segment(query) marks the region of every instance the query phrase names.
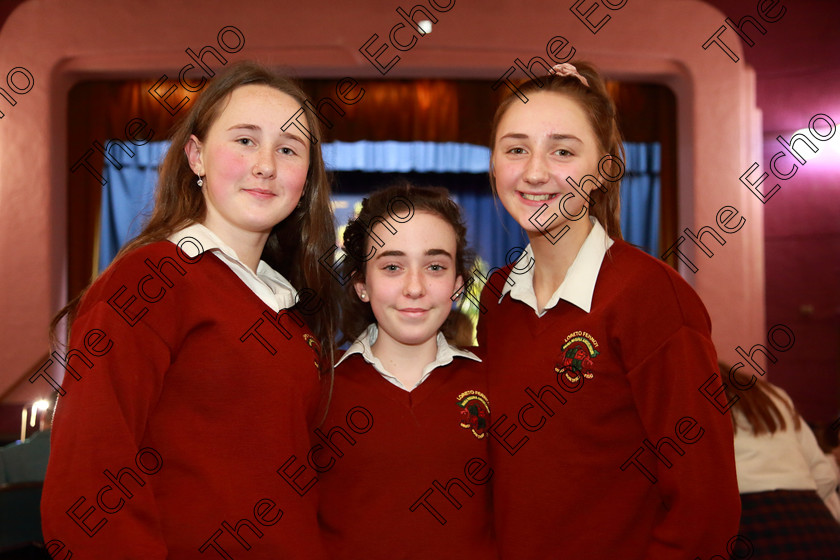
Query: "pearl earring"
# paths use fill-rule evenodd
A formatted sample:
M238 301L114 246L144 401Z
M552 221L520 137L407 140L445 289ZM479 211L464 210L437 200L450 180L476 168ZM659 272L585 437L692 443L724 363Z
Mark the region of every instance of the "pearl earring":
M197 184L199 188L203 187L203 181L201 177L202 176L198 176Z

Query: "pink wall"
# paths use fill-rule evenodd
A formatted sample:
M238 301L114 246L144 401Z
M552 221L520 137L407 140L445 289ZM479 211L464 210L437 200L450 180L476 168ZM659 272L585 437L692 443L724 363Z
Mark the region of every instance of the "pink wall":
M777 362L769 366L768 378L788 390L808 420L830 422L840 413L840 132L831 139L839 149L835 151L824 142L814 142L819 152L789 179L780 181L771 176L763 187L779 184L781 188L765 205L766 300L768 330L776 324L787 325L795 335L794 347L784 352L774 352ZM837 124L840 119L840 36L837 32L840 5L829 1L801 0L797 2L784 2L787 11L777 23L763 23L767 35L747 27L756 46L744 48L744 57L757 73L757 103L763 114L763 170L767 170L771 158L782 149L776 137L781 135L788 141L796 130L808 127L809 119L819 113L827 114ZM755 14L755 0L709 0L736 22L746 14ZM777 161L780 171L788 172L793 160L788 156ZM761 340L742 340L745 350ZM818 132L826 132L825 128L817 125Z
M81 79L108 76L172 76L189 61L184 51L215 43L219 29L233 24L246 36L246 46L230 59L253 58L263 62L285 65L301 77L379 76L358 49L375 32L381 41L399 20L395 8L411 9L415 0L357 1L340 8L325 0L283 4L259 0L243 5L220 0L127 2L96 0L68 3L57 0L29 0L12 13L0 33L0 71L23 65L34 76L34 86L12 107L0 104L6 115L0 122L0 259L5 270L0 283L0 309L4 318L0 331L0 394L45 352L48 320L64 301L66 199L66 175L70 162L87 147L66 147L66 95L72 84ZM755 108L755 76L750 68L703 50L701 45L722 22L724 15L698 0L630 0L621 9L609 11L602 2L589 20L606 24L594 34L568 10L575 0L536 0L523 4L510 0L490 0L479 3L451 0L452 10L440 14L435 30L402 56L388 77L429 76L498 79L517 57L544 56L548 39L560 35L569 39L580 57L595 61L611 78L667 83L678 96L680 226L695 231L713 223L721 206L733 206L746 218L746 224L720 248L712 243L713 259L684 244L688 257L700 267L696 274L683 270L705 301L713 318L715 341L723 358L734 358L734 346L764 337L764 282L763 205L737 182L742 172L760 157L759 115ZM45 387L25 384L5 400L12 402L26 401ZM391 60L393 48L381 60Z

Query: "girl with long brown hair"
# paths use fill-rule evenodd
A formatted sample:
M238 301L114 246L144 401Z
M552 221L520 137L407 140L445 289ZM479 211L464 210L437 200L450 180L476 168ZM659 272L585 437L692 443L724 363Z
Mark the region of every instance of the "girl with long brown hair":
M741 496L742 512L739 534L750 542L757 558L786 560L792 558L840 558L840 527L824 501L836 492L838 482L831 464L820 448L813 432L800 416L788 394L780 388L755 376L749 376L724 364L720 364L720 374L729 381L726 385L727 405L731 404L731 412L738 483Z
M530 80L517 88L528 102L513 94L499 105L492 127L490 182L508 213L526 230L530 243L517 261L492 276L482 292L478 341L487 353L490 398L494 401L491 454L494 468L494 511L502 558L578 558L667 559L708 557L720 552L737 530L738 500L729 423L698 392L716 364L708 314L696 293L672 268L622 241L619 219L619 187L625 164L615 107L598 72L588 63L555 65L550 75Z
M317 117L306 109L306 95L289 80L253 63L239 63L211 80L172 136L172 144L162 164L154 211L142 233L125 247L86 292L61 311L54 324L66 315L70 324L67 370L56 412L42 510L44 534L54 553L64 549L86 558L196 558L237 556L250 550L250 558L320 558L315 495L294 474L309 448L309 428L316 422L321 398L321 371L329 371L334 343L333 280L317 260L334 244L334 234ZM302 110L313 139L287 123Z

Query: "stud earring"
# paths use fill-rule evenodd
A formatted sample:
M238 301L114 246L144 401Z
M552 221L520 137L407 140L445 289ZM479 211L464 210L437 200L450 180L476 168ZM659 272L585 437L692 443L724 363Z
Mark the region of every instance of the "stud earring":
M360 298L364 301L366 301L367 297L367 296L366 292L363 292L360 296Z

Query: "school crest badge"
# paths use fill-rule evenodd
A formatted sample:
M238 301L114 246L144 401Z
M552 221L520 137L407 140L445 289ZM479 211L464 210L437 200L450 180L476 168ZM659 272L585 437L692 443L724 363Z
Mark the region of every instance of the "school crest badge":
M557 375L564 375L567 380L573 383L581 381L581 376L591 380L594 376L593 367L593 359L599 355L597 341L589 333L582 331L575 331L566 337L560 356L560 360L554 368Z
M318 359L321 352L321 348L320 344L316 338L308 333L304 333L303 337L308 346L312 349L315 354L314 363L315 367L320 371L320 365Z
M460 427L471 430L474 436L479 439L483 439L486 435L489 424L489 418L490 410L489 401L483 393L473 390L462 392L457 398L457 404L462 409L460 412Z

